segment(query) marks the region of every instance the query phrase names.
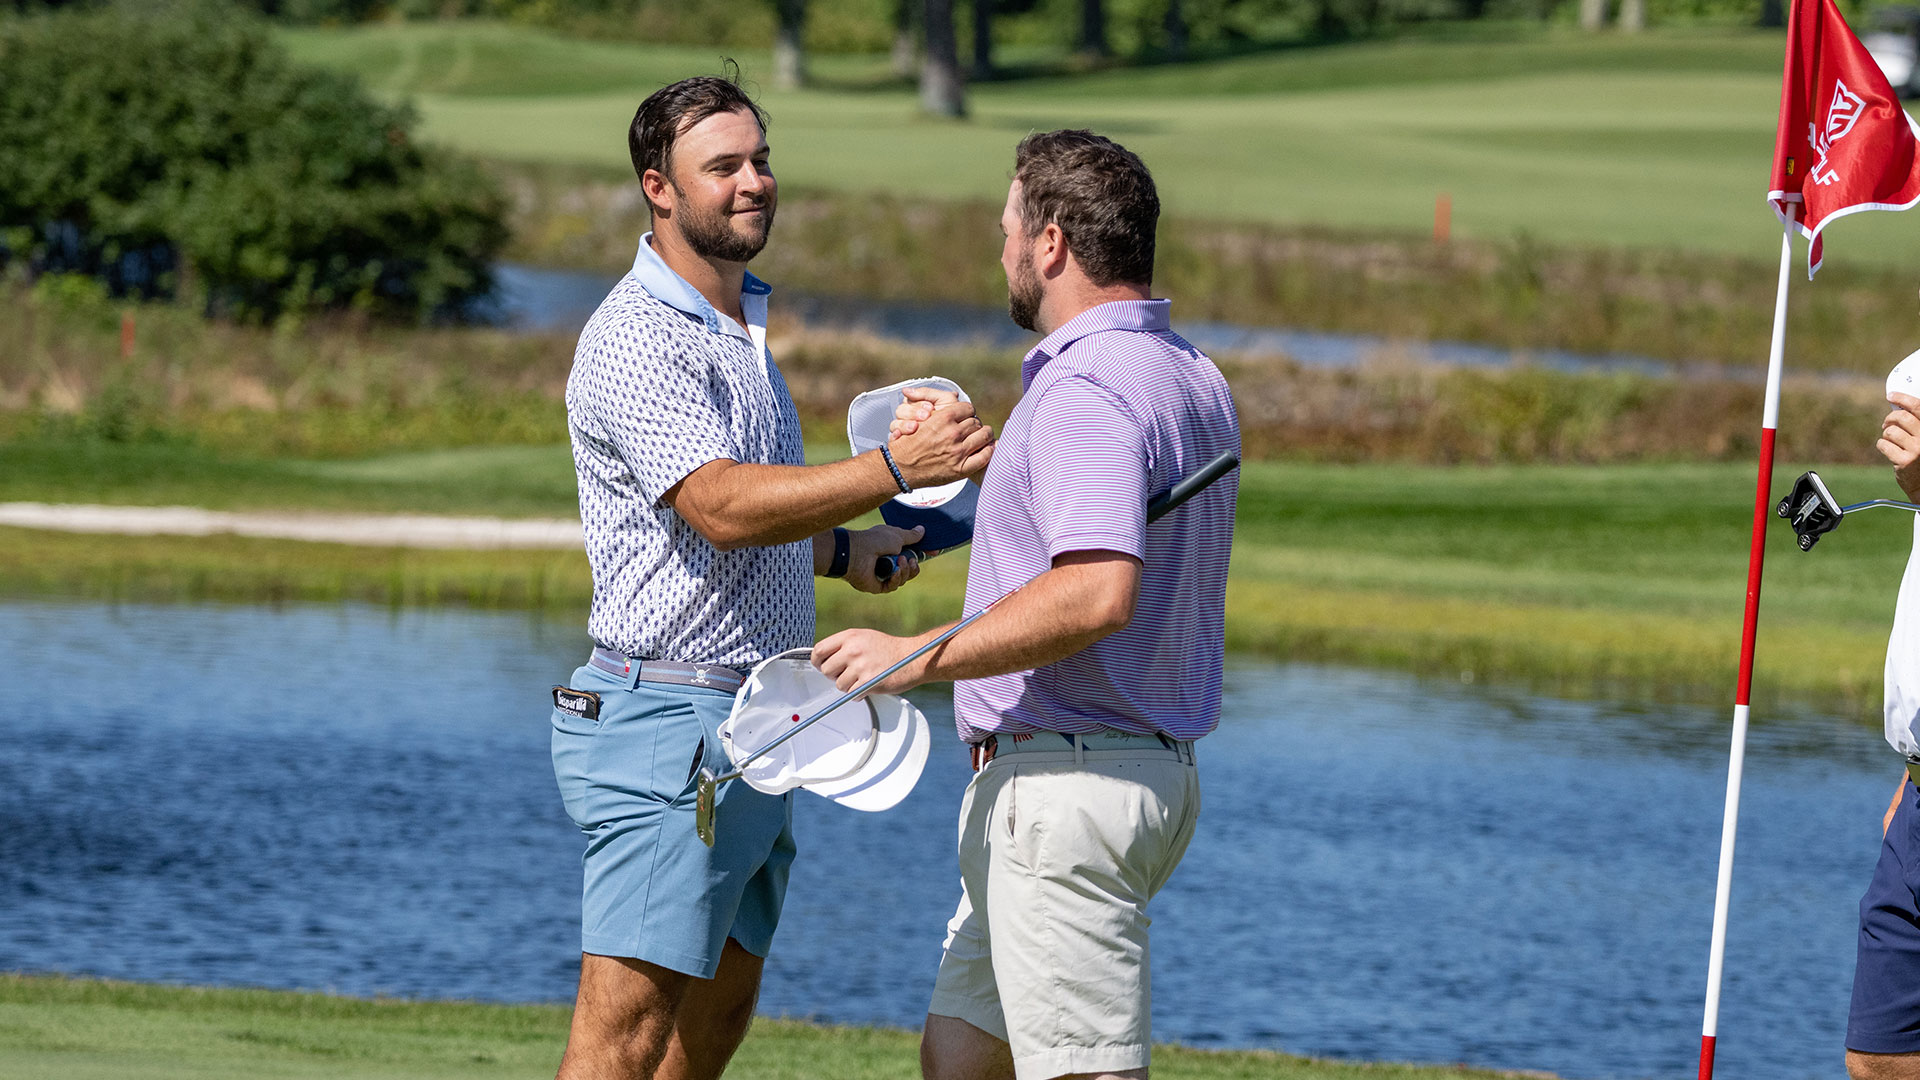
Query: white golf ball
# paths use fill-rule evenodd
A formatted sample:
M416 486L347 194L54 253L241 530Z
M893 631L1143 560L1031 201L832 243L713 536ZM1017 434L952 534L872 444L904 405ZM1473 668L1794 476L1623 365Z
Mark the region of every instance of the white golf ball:
M1887 377L1886 389L1889 394L1897 392L1920 398L1920 350L1916 350L1898 363Z

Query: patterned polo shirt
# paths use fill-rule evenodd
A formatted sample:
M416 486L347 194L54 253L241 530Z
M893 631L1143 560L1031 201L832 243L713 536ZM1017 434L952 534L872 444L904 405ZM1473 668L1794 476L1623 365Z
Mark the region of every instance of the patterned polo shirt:
M1049 569L1056 555L1100 549L1135 556L1144 564L1140 592L1130 625L1072 656L1038 669L956 682L956 724L963 740L1038 730L1089 733L1102 728L1197 739L1218 725L1224 645L1224 602L1239 474L1232 472L1150 527L1145 524L1145 502L1241 442L1229 387L1211 360L1171 330L1167 300L1113 302L1090 308L1045 338L1023 361L1024 395L1003 426L979 499L964 608L969 614Z
M748 667L774 653L811 644L815 632L811 542L720 552L661 500L666 491L707 461L727 459L743 463L803 465L804 457L799 419L785 382L765 346L768 285L747 274L742 298L746 327L721 314L653 252L650 233L642 238L633 270L616 285L588 322L578 342L565 396L586 543L594 584L588 631L598 643L636 657Z

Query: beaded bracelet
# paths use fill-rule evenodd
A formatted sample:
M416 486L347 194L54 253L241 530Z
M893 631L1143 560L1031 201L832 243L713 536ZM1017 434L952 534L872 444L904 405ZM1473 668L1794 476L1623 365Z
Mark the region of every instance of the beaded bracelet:
M905 479L901 471L895 463L887 446L883 443L879 448L884 460L901 492L909 493L912 489Z

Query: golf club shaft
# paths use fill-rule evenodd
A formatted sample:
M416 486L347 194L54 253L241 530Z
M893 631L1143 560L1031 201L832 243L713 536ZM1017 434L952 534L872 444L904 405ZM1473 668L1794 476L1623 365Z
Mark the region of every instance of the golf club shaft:
M1875 499L1860 503L1842 507L1839 512L1844 515L1868 508L1879 507L1890 507L1920 513L1920 504L1884 499Z
M884 680L924 654L947 641L1016 592L1016 588L946 630L872 678L848 691L809 717L797 723L777 738L742 759L731 772L715 778L716 783L740 777L746 766L798 735L802 731L839 707L866 694ZM1237 454L1229 452L1217 457L1165 493L1148 500L1145 521L1151 523L1166 515L1236 466L1239 460Z

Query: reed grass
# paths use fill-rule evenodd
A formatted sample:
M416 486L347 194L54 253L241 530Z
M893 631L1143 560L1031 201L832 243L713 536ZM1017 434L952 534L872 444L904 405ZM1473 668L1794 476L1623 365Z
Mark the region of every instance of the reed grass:
M463 447L550 444L565 437L563 393L574 344L570 335L521 335L471 328L401 329L334 320L264 329L212 323L167 304L127 308L136 328L132 356L120 357L120 308L95 295L73 296L53 278L33 288L0 286L0 441L16 479L37 475L20 457L40 445L85 458L87 445L187 446L240 458L339 458ZM1308 367L1282 358L1218 357L1235 393L1247 451L1254 456L1333 462L1522 463L1748 459L1753 455L1762 388L1757 381L1722 373L1673 378L1627 372L1571 374L1546 368L1476 369L1437 367L1388 346L1350 370ZM917 349L875 339L821 334L776 321L772 344L808 430L825 439L844 426L844 405L855 393L914 371L942 373L966 386L990 421L1003 420L1019 397L1019 352L973 348ZM1883 404L1879 378L1798 374L1788 382L1781 435L1783 453L1813 460L1868 463ZM66 481L89 491L121 480L109 472L70 470ZM165 487L165 470L148 469L148 480Z

